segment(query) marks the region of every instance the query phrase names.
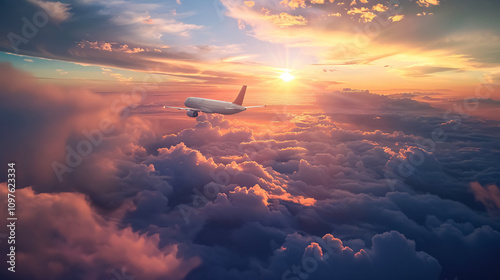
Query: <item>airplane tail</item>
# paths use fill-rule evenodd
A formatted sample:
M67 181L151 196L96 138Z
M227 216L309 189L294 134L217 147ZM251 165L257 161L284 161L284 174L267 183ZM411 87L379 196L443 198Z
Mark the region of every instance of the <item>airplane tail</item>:
M237 97L232 103L242 106L243 101L245 94L247 86L245 85L243 85Z

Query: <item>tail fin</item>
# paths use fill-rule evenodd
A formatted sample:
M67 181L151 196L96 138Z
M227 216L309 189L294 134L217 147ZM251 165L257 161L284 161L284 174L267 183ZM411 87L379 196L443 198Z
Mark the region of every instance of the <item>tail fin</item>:
M245 85L243 85L237 97L232 103L236 104L241 106L242 105L246 90L247 86Z

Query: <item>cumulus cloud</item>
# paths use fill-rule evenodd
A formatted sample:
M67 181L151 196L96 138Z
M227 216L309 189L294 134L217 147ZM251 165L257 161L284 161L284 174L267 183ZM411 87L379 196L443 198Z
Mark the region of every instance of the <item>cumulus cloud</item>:
M295 9L299 7L304 8L306 7L306 1L304 0L283 0L280 2L280 6L281 5L287 6L293 9Z
M138 275L147 279L160 279L167 275L172 279L183 279L187 273L200 264L200 258L185 258L179 257L179 247L176 243L159 249L160 238L158 234L148 235L135 232L129 227L119 228L115 222L104 220L94 212L83 195L74 193L46 194L35 194L31 188L24 188L15 192L18 200L31 205L29 208L24 207L17 210L16 214L23 219L17 223L17 255L17 261L31 269L15 271L19 276L33 279L41 277L56 279L62 279L78 273L82 278L112 278L112 270L120 270L125 267L128 274L134 276ZM7 196L7 186L2 183L0 192L3 196ZM33 237L32 232L37 232Z
M81 89L74 89L68 92L62 88L49 85L41 85L29 74L16 70L10 65L5 63L0 65L2 76L0 83L4 89L0 95L2 110L2 119L9 120L8 124L2 126L2 133L9 131L10 137L2 138L2 146L11 146L12 148L2 154L2 160L8 161L18 155L18 159L27 169L31 170L27 178L31 177L40 182L52 177L51 164L54 160L64 157L66 142L73 135L86 129L90 130L98 126L101 119L118 120L117 116L110 114L106 107L105 99L87 90ZM29 134L37 134L36 141L30 141ZM23 141L23 147L14 144L19 141ZM21 150L30 151L22 154ZM31 180L27 180L29 185Z
M378 4L373 6L372 9L373 10L379 12L384 12L388 10L388 7L380 3Z
M10 136L1 139L0 143L11 148L0 154L0 159L5 162L15 159L20 169L30 170L18 187L29 186L39 192L78 191L91 196L101 202L100 198L104 198L101 207L117 207L116 203L120 204L124 198L136 193L143 187L134 186L140 176L149 174L149 168L143 165L139 166L127 164L122 159L145 156L145 149L137 143L141 140L154 137L154 132L148 127L152 124L130 115L131 107L139 105L140 97L131 95L128 104L115 95L103 96L82 88L65 88L60 86L41 84L31 75L17 70L8 64L0 64L1 77L0 83L4 89L0 95L2 120L9 120L1 126L1 132ZM167 185L159 180L153 179L151 187ZM129 181L117 192L117 180ZM121 168L128 175L122 178L118 173ZM113 200L106 195L114 194ZM96 175L88 177L89 172Z
M461 151L457 152L450 166L439 162L443 155L422 150L418 144L430 129L426 128L409 131L394 131L394 127L406 130L416 126L405 123L413 121L411 115L427 110L425 123L438 127L440 112L435 108L407 99L395 99L367 93L351 94L327 94L319 102L336 114L328 117L296 116L289 121L296 126L294 130L261 134L249 130L244 138L228 137L236 131L227 130L229 123L221 118L203 118L194 129L188 129L178 134L165 137L164 147L186 142L190 148L174 146L195 157L189 161L175 157L175 162L191 163L193 170L205 166L217 173L224 170L228 180L218 187L221 193L196 210L196 215L190 215L191 226L206 221L196 238L203 246L222 246L221 258L235 258L233 249L244 256L261 256L276 250L269 266L262 274L263 279L280 277L295 264L300 265L304 256L324 254L325 250L313 239L329 232L355 249L343 266L337 267L337 262L318 262L318 268L310 273L316 278L331 277L333 272L339 277L366 278L365 273L353 274L353 271L368 271L355 266L365 253L375 260L378 254L384 255L379 264L380 270L372 271L370 275L384 275L391 279L406 276L405 271L387 268L397 260L386 261L392 256L408 254L408 258L402 261L401 266L410 266L418 276L436 278L440 271L447 277L470 275L467 268L457 266L463 257L456 257L446 253L456 246L470 252L487 250L478 267L484 269L496 253L483 247L476 237L485 234L493 247L498 245L498 224L473 210L481 208L473 201L466 182L474 177L462 178L462 184L450 176L443 176L443 171L469 157ZM410 115L396 118L405 124L398 125L390 120L382 129L392 132L341 129L332 122L339 119L339 114L358 114L349 109L347 113L340 108L356 108L373 119L372 114L380 116L381 107L387 117L403 110ZM413 174L396 186L397 193L392 193L384 174L386 168L397 174L400 165L419 153L424 155L424 164L414 166ZM269 248L243 250L239 241L242 228L252 231L253 240L271 244ZM207 273L214 273L220 277L237 276L223 266L206 263L190 276L195 278ZM293 245L286 236L288 223L297 223L294 229L305 232L304 242ZM305 203L300 199L285 199L283 192L298 196L314 198L314 203ZM458 242L443 242L454 231L460 231ZM366 130L385 125L384 121L377 123L367 123ZM255 169L246 169L246 160L253 160ZM486 269L482 276L496 275L491 269ZM244 273L254 273L249 266L241 268ZM423 252L415 252L415 243L422 248ZM379 238L389 242L378 247ZM214 162L204 157L200 154L210 155ZM175 186L193 185L180 183L171 183ZM389 250L393 253L382 253L381 248ZM455 145L463 146L457 137ZM373 243L371 249L363 244ZM345 255L350 251L342 246ZM406 240L401 234L416 241ZM484 179L491 182L495 176ZM196 139L201 132L205 137ZM180 169L173 174L182 174Z
M376 16L374 13L370 12L370 10L368 8L364 7L359 8L355 7L353 8L351 8L348 12L347 10L347 14L352 15L360 14L360 18L365 22L371 22Z
M274 15L270 14L270 11L266 9L263 9L264 14L263 17L264 19L269 21L277 25L282 26L307 25L307 20L302 16L294 16L287 13L281 13L278 15Z
M439 277L440 267L437 261L430 256L422 252L416 252L415 243L396 232L388 232L374 236L371 241L372 248L363 248L356 251L345 245L342 240L328 234L314 240L297 235L288 235L283 246L275 251L275 256L272 261L274 266L278 266L285 255L292 255L298 264L289 268L283 275L285 279L293 279L293 277L313 277L317 279L330 279L334 277L342 279L363 279L380 275L388 279L396 279L400 278L419 279L424 278L435 279ZM410 272L409 267L412 267Z

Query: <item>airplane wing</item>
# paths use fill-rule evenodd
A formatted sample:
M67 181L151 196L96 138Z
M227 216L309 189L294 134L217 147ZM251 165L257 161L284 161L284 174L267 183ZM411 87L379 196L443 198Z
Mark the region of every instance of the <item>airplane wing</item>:
M246 109L251 108L257 108L266 107L266 105L259 105L255 106L247 106L245 107Z
M162 107L165 108L171 108L181 110L186 110L197 111L201 111L196 109L190 108L180 107L164 106Z
M167 106L163 106L163 108L169 108L181 110L192 111L208 113L215 113L211 110L206 108L196 109L192 108L178 107Z

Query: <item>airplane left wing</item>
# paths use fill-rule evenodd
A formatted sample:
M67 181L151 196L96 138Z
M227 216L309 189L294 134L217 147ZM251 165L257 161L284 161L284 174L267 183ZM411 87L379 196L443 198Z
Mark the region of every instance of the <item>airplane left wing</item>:
M169 108L181 110L192 111L208 113L214 113L213 110L212 110L205 108L196 109L192 108L178 107L167 106L163 106L163 108Z

